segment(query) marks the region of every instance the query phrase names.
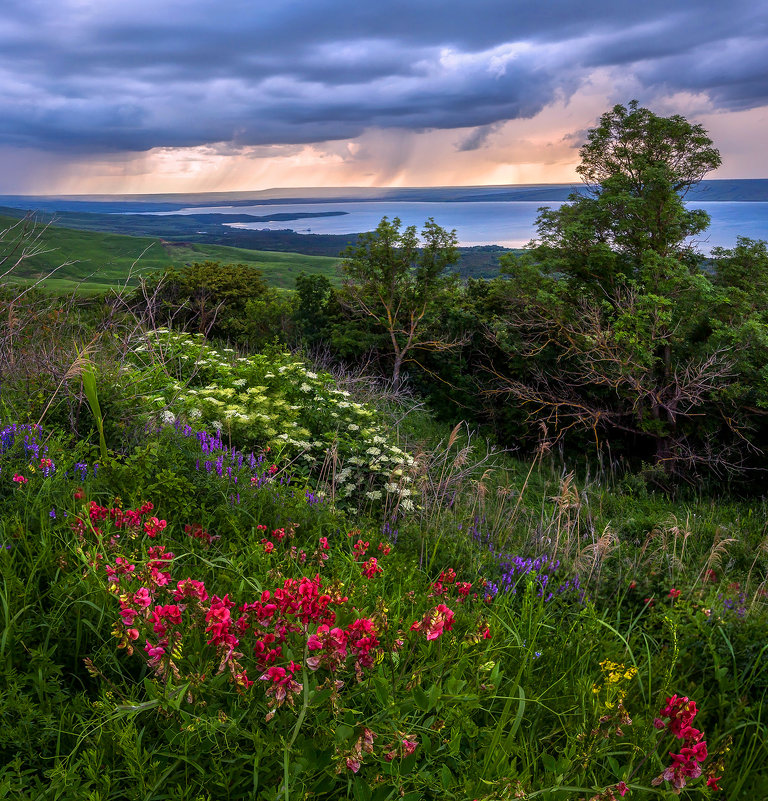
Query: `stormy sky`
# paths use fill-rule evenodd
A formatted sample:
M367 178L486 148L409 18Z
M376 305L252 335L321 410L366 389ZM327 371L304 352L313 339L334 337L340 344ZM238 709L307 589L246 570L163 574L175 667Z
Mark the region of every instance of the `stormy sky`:
M264 188L271 186L476 184L572 180L583 134L610 105L636 98L660 114L679 113L704 124L724 155L719 177L767 177L765 133L768 116L768 0L646 0L642 3L601 0L460 0L273 0L4 0L0 6L0 193L195 191Z

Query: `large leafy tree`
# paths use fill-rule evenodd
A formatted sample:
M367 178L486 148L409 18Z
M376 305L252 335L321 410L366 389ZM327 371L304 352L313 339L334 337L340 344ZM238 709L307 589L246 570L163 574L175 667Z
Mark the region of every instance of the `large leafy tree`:
M137 306L150 308L157 322L167 323L214 336L228 337L237 340L247 339L252 327L249 309L274 300L274 291L268 285L259 269L247 264L225 264L209 261L178 268L170 268L163 273L148 277L134 295Z
M739 460L723 444L723 429L734 428L733 418L717 400L725 398L734 374L733 347L712 335L710 319L718 304L719 290L702 270L702 260L694 241L709 226L708 214L685 206L685 193L721 161L704 129L678 116L663 118L633 102L626 107L620 105L603 115L581 150L579 172L587 186L559 209L542 209L537 221L538 237L523 256L506 258L504 268L507 278L495 287L507 302L492 327L495 342L505 348L517 370L496 371L499 390L522 402L537 421L546 423L551 436L575 427L590 429L596 439L625 432L634 440L637 449L671 472L705 463L719 469Z
M403 228L399 218L389 219L384 217L375 230L361 235L356 245L346 251L342 269L344 284L340 299L351 312L384 336L392 363L392 382L397 387L401 383L403 366L410 362L419 363L418 352L447 350L456 346L459 342L440 335L429 325L431 314L456 285L456 276L446 275L447 269L459 260L455 231L446 231L430 218L424 225L420 240L415 226Z

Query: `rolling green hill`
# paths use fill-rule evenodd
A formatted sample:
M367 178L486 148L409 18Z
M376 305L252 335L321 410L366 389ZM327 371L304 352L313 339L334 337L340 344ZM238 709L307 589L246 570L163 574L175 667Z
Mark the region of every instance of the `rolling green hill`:
M282 288L293 288L295 278L300 272L321 273L336 281L337 258L282 252L261 251L198 243L170 242L165 239L83 231L50 226L40 232L40 252L23 262L6 281L27 285L51 273L40 286L53 291L78 291L84 293L98 292L136 283L140 275L170 267L209 260L225 263L243 263L259 267L270 285ZM0 232L18 221L0 216ZM0 243L0 259L10 244L11 237Z

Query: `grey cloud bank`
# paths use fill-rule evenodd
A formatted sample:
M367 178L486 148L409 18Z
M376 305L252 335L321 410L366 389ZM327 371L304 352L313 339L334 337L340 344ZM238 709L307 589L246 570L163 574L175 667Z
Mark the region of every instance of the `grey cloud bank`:
M0 145L75 154L134 151L222 142L234 147L306 143L353 138L372 127L416 130L479 127L458 145L464 150L482 147L497 122L533 116L556 99L570 97L597 68L617 68L634 76L645 95L692 92L719 109L740 110L768 104L768 9L765 2L708 0L632 3L602 2L512 2L501 0L369 3L316 0L265 3L246 0L158 0L151 2L6 0L0 8Z

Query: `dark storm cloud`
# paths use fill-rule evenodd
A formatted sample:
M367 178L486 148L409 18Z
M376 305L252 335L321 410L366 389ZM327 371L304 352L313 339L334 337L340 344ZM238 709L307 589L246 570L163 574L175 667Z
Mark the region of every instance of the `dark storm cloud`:
M483 146L497 122L534 115L558 97L568 98L597 67L621 67L622 73L635 75L648 94L683 90L705 94L721 108L742 109L768 103L768 59L765 0L655 0L617 5L616 0L520 2L505 0L397 0L393 2L348 0L275 0L270 4L248 0L120 0L4 0L0 12L0 144L82 152L135 150L226 142L236 146L304 143L354 137L370 126L414 129L476 127L458 146L466 150Z

